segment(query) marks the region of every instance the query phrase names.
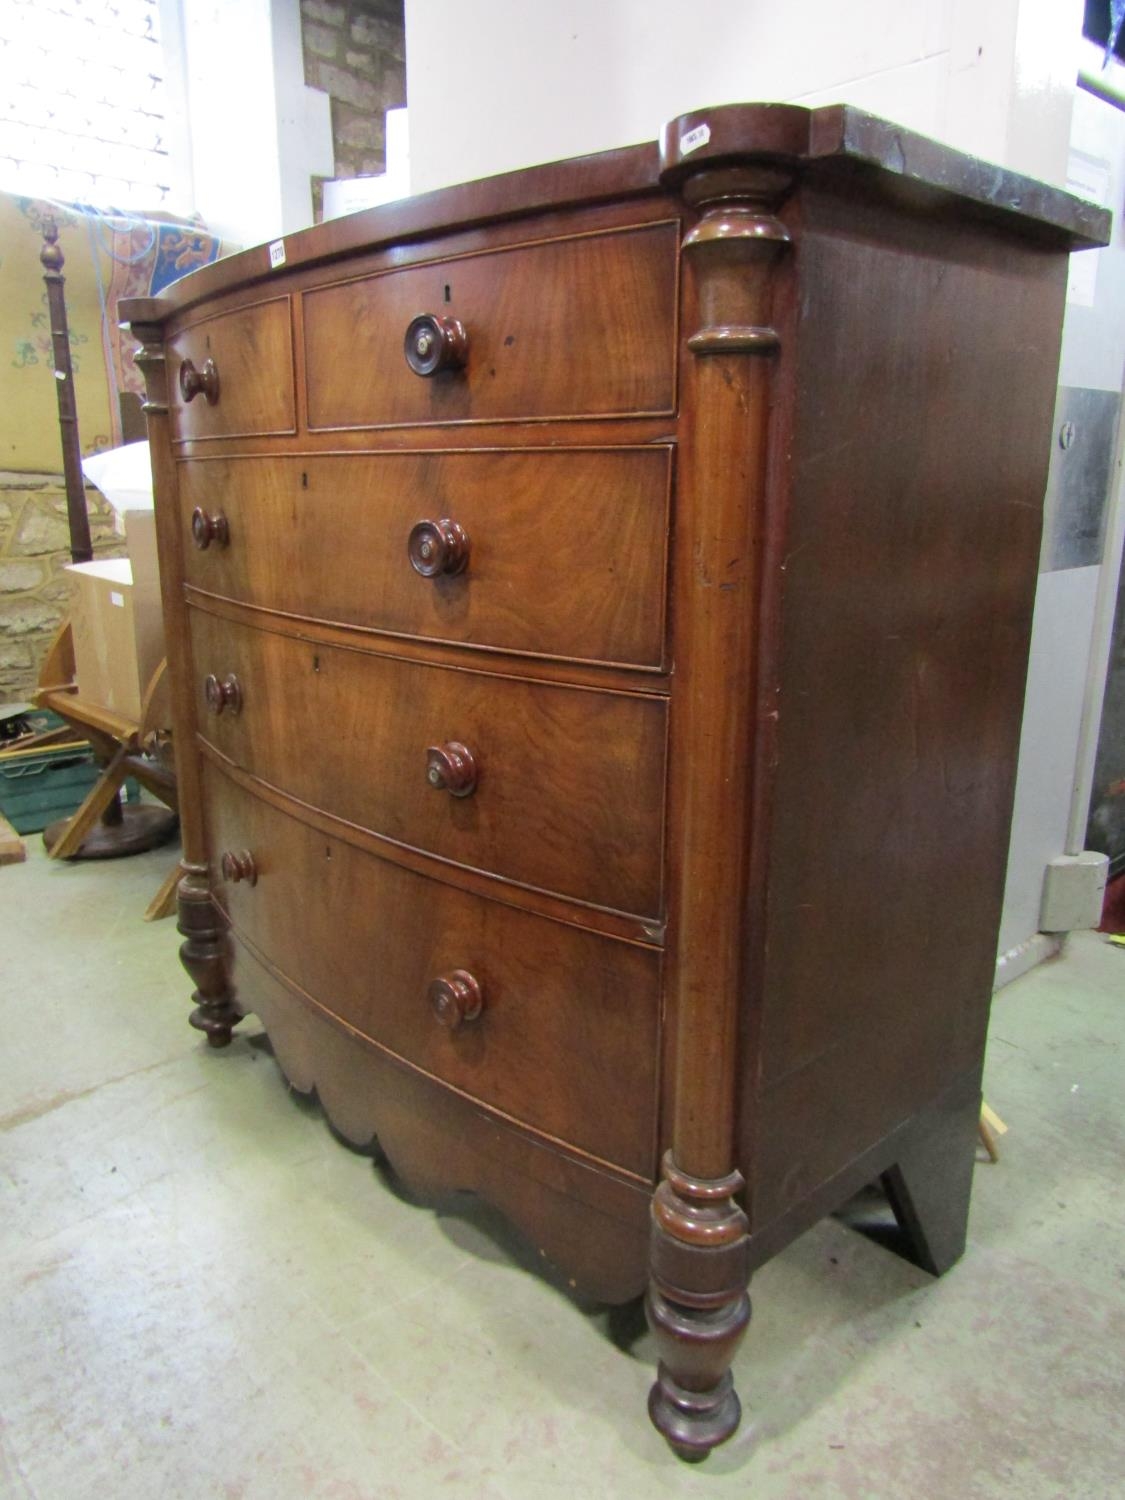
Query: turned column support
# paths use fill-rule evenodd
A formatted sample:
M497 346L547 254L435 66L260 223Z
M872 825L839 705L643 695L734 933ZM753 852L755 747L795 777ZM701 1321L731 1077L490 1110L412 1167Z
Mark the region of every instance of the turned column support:
M674 626L671 820L682 831L681 858L670 889L667 983L672 1109L671 1142L652 1204L651 1279L646 1307L661 1361L649 1402L650 1419L680 1457L698 1461L735 1432L741 1415L729 1368L749 1322L749 1227L735 1142L739 1081L739 1016L748 998L747 913L757 720L756 696L763 545L768 525L767 458L772 372L782 341L773 316L775 271L790 247L790 231L777 212L795 180L804 121L785 107L771 117L763 150L751 152L726 112L684 117L667 128L662 147L663 180L693 212L683 242L682 434L677 481L676 558L681 603Z
M205 832L203 827L199 756L195 748L192 657L189 625L182 584L185 531L180 522L176 466L173 460L169 428L169 384L162 328L159 324L134 321L130 328L141 344L133 356L145 379L146 397L143 407L147 419L156 503L155 512L171 702L177 789L183 844L181 876L177 890L179 931L184 938L179 957L195 987L190 1024L205 1033L209 1045L218 1049L229 1045L232 1029L240 1017L232 990L226 920L212 898Z
M177 892L178 906L178 930L185 940L180 947L180 960L195 986L192 998L196 1005L189 1017L190 1024L204 1033L211 1048L221 1048L229 1045L233 1028L240 1018L228 980L226 925L211 895L207 866L184 861Z

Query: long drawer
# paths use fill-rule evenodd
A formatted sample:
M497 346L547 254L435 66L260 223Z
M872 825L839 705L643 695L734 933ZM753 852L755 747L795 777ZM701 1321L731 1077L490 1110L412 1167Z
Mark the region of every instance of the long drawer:
M674 410L678 223L668 222L464 255L388 271L305 292L303 300L308 421L311 430L442 423L670 413ZM463 366L420 376L406 361L403 342L419 314L461 325ZM436 347L432 330L426 334L431 355Z
M646 1178L653 1170L659 1015L659 953L516 910L397 867L277 811L207 764L204 769L213 886L237 933L319 1005L412 1065L535 1129Z
M191 461L181 465L180 494L187 582L209 593L310 618L410 635L566 658L659 668L663 660L666 553L671 458L669 449L557 451L529 450ZM347 538L347 547L327 545L331 537Z
M330 646L296 636L233 624L199 608L192 612L193 653L197 679L197 722L206 738L227 758L303 802L400 843L531 886L627 913L654 918L661 913L661 857L666 740L666 705L662 698L561 686Z
M291 434L296 431L295 379L290 296L284 295L229 312L204 317L177 330L167 341L170 412L175 439L208 439Z

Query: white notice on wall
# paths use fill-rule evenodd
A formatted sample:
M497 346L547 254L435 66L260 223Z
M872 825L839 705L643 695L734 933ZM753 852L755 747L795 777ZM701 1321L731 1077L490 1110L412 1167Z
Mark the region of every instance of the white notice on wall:
M1067 191L1105 207L1109 201L1111 182L1111 165L1108 160L1089 156L1073 149L1068 160ZM1088 250L1071 254L1066 302L1080 306L1093 307L1095 303L1097 278L1101 254L1101 250Z

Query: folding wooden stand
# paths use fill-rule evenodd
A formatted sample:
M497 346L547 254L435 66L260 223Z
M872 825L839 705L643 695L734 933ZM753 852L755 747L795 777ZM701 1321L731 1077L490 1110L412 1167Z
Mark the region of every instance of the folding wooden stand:
M74 815L45 829L43 838L51 858L109 858L145 851L169 839L178 823L175 774L159 753L167 737L169 715L164 662L156 669L146 691L139 722L80 697L74 679L74 649L70 623L63 623L48 652L34 697L37 706L54 711L91 745L104 771ZM163 884L144 915L151 921L170 913L174 899L178 866ZM166 805L161 807L150 804L122 805L120 793L126 777L131 775Z

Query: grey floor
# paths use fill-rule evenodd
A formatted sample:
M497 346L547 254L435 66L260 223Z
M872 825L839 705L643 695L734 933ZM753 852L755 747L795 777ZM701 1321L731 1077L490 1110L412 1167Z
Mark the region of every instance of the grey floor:
M1125 954L1092 933L1003 993L995 1007L986 1083L989 1100L1010 1125L999 1166L978 1166L967 1256L939 1283L833 1220L808 1233L754 1280L755 1321L735 1367L748 1416L738 1437L700 1469L679 1465L650 1430L643 1411L652 1351L646 1334L631 1343L602 1313L579 1311L532 1273L486 1212L436 1214L403 1202L369 1160L338 1145L313 1107L289 1093L253 1024L227 1054L209 1054L188 1026L173 923L142 925L140 914L173 856L168 850L110 866L50 866L36 847L28 864L0 869L0 1194L0 1495L46 1499L376 1500L440 1495L515 1499L748 1494L770 1497L1099 1500L1125 1495L1125 1093L1120 1041L1125 1023Z

